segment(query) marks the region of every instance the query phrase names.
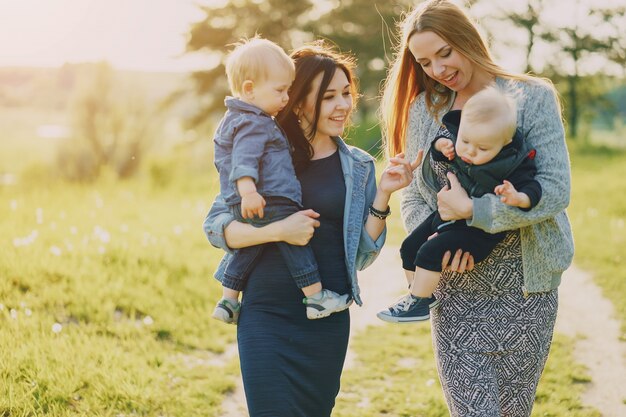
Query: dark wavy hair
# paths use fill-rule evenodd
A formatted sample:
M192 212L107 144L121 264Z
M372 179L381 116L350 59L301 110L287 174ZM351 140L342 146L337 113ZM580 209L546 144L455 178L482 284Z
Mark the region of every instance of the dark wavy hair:
M315 136L317 131L319 114L324 92L330 83L337 69L343 70L350 85L354 109L357 101L357 79L354 73L356 62L352 56L338 52L335 47L323 41L316 41L296 49L290 55L295 64L295 78L289 92L289 100L286 106L277 116L277 120L285 132L294 149L293 160L295 168L298 172L307 166L313 155L313 149L309 141ZM303 103L312 88L312 82L319 73L324 73L318 90L315 103L315 112L312 118L313 123L309 131L304 132L294 111L299 106Z

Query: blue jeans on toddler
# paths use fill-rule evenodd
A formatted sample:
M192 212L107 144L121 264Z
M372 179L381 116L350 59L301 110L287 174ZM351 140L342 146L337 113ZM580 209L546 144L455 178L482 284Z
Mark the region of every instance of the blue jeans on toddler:
M314 253L309 245L301 246L292 245L282 242L275 242L298 288L302 288L321 281ZM227 288L239 291L244 289L247 279L256 262L261 254L265 243L236 250L230 260L225 270L222 285ZM230 207L232 213L237 221L251 224L257 228L285 218L302 209L298 204L289 199L282 197L264 197L266 204L263 218L244 219L241 214L241 205L237 204Z

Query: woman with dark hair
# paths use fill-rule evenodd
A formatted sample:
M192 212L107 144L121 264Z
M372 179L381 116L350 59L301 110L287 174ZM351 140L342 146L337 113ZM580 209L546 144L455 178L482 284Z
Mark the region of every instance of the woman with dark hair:
M391 193L410 183L413 171L419 163L419 156L412 164L398 154L383 172L377 188L373 158L362 150L346 145L341 138L358 97L353 61L321 43L315 43L295 50L291 55L295 62L296 76L289 93L289 102L277 118L294 149L293 158L297 176L302 186L302 203L308 209L260 228L234 221L219 195L205 220L204 228L211 243L226 250L279 241L302 245L309 242L317 259L323 287L340 294L349 294L357 304L361 304L356 271L364 268L373 262L385 241L385 219L389 214L388 204ZM319 320L307 320L301 292L295 285L277 248L268 243L252 269L244 292L237 332L241 369L249 412L252 417L317 417L330 416L337 395L349 337L350 318L348 309ZM220 280L229 257L228 253L215 274Z
M402 216L408 231L413 230L436 209L444 221L458 220L489 233L505 232L505 236L486 259L475 265L470 255L452 246L442 265L445 270L435 294L439 304L432 311L433 339L439 375L451 416L530 416L536 388L549 352L557 309L557 289L563 272L570 264L573 254L573 241L566 211L570 196L570 170L558 98L551 81L523 74L514 74L504 70L494 62L476 27L460 7L447 0L429 0L421 4L406 17L401 27L400 46L386 81L381 108L389 153L406 152L409 158L430 147L430 142L441 134L451 134L442 123L442 116L450 110L461 110L467 101L478 92L493 84L516 93L518 129L529 146L535 149L536 177L542 188L541 200L532 210L526 211L507 205L493 194L470 198L453 173L446 173L445 165L427 156L411 185L402 192Z

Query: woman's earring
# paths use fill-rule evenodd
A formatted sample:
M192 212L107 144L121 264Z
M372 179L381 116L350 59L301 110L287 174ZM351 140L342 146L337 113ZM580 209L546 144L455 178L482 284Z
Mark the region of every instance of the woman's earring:
M298 115L299 111L299 108L295 109L293 110L295 110L294 113L296 116L298 125L299 124L301 124L301 120L299 114Z

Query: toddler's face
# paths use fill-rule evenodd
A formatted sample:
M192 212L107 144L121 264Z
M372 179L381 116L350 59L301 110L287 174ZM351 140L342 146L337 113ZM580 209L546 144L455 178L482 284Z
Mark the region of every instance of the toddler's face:
M494 134L493 130L486 124L465 127L464 123L461 123L459 130L455 148L456 153L464 162L474 165L482 165L492 160L502 149L508 141Z
M276 116L280 110L284 108L288 101L288 91L293 81L293 78L288 70L283 68L273 68L266 79L254 84L253 97L248 101L252 104L258 107L266 113L272 116Z

